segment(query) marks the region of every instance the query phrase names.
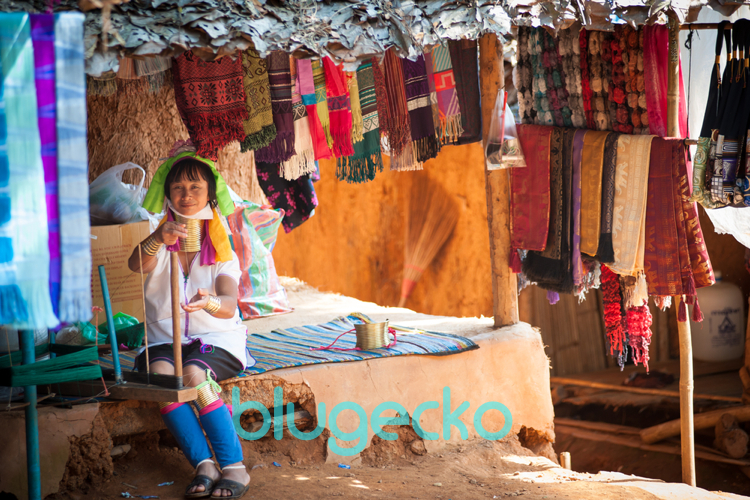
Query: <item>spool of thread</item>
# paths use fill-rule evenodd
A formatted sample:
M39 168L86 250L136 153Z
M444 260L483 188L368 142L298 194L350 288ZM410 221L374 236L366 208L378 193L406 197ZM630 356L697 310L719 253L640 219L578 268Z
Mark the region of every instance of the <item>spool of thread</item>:
M180 250L188 252L198 252L201 248L203 225L204 221L200 219L189 219L175 213L177 223L185 225L188 235L186 238L179 238L180 244Z

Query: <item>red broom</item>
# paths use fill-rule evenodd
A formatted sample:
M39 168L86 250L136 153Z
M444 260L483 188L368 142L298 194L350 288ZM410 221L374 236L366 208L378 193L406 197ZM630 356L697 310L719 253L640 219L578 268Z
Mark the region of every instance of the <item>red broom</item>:
M413 183L407 216L405 250L404 273L399 307L403 307L422 274L451 235L458 220L458 207L455 199L444 190L440 185L426 177L420 177Z

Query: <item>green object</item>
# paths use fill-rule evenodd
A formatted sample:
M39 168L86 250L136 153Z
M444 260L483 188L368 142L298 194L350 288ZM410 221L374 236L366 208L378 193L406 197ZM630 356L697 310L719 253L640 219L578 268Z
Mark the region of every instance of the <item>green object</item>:
M0 385L12 387L41 385L59 383L81 380L89 380L98 378L102 376L101 367L97 365L85 365L86 363L98 360L98 349L94 347L81 347L76 350L71 349L72 346L66 346L60 350L56 344L49 347L52 352L68 352L69 354L59 355L52 359L29 364L0 369Z
M76 325L81 332L82 337L91 343L106 344L108 336L106 333L99 333L97 338L97 332L96 327L89 322L80 322L76 324ZM104 325L106 326L106 322Z
M22 361L22 351L18 350L6 355L0 356L0 369L4 368L8 368L16 365L20 365ZM49 352L49 344L46 343L35 346L35 358L43 355Z
M113 316L113 321L116 334L117 332L119 337L119 332L125 328L136 325L140 322L136 318L126 314L119 312ZM98 325L99 332L108 332L108 325L106 321Z
M118 342L121 344L125 344L131 351L142 346L145 332L144 323L137 323L137 324L120 329L116 331Z

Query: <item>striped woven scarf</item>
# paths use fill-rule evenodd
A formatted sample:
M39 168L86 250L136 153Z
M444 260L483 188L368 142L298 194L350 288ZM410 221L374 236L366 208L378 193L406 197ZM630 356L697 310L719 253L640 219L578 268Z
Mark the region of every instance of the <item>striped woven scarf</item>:
M372 62L365 62L358 69L356 74L359 91L359 98L363 119L363 140L358 142L354 143L354 155L346 158L339 158L337 162L337 179L353 183L370 181L374 179L377 171L382 171L383 166L381 157L378 106L376 97L375 80Z
M281 172L283 177L288 180L296 179L304 175L315 171L315 155L308 117L306 108L302 101L300 90L299 76L297 72L297 67L296 60L290 56L290 69L292 85L292 100L294 124L294 145L295 153L289 160L282 163Z
M391 156L396 159L411 142L410 119L408 110L404 84L402 62L392 49L387 51L384 60L385 87L387 95L389 122L388 138Z
M319 59L312 62L312 73L313 77L316 103L318 112L318 116L325 134L326 142L329 148L333 148L333 137L331 133L331 125L327 97L327 85L326 76L323 64Z
M450 55L456 83L456 90L461 111L462 126L464 130L459 139L458 144L467 144L482 141L482 125L479 90L477 41L469 40L451 41L449 44Z
M463 133L461 118L461 112L456 91L455 80L448 47L440 45L434 49L431 56L433 67L435 87L436 91L442 131L441 139L444 144L454 144Z
M345 73L350 99L352 118L352 129L351 138L353 144L363 140L363 121L361 105L359 94L359 89L356 72L347 72Z
M242 54L242 69L245 98L245 107L248 113L247 118L242 122L245 136L241 143L241 151L257 150L266 146L273 141L277 133L273 118L272 105L266 61L259 56L258 52L252 49L247 49Z
M315 160L328 159L332 156L321 121L318 115L317 101L316 96L312 66L310 60L303 60L301 59L297 61L298 78L301 97L307 113L309 126L315 154Z
M256 161L277 163L289 160L294 154L294 131L292 101L292 87L289 57L284 51L273 51L267 60L273 120L277 134L273 141L267 146L258 150L256 154Z
M330 131L334 140L333 151L337 157L352 156L354 152L352 145L352 118L350 100L347 82L342 70L334 64L330 57L324 57L323 62L326 80L326 90L330 121Z
M440 119L440 113L437 98L437 93L435 85L433 65L431 55L427 55L424 59L430 96L430 102L432 113L433 123L436 137L438 141L438 147L442 145L443 125Z
M407 101L407 107L410 118L410 125L412 144L416 161L423 162L436 157L439 150L439 145L435 133L435 129L432 117L432 112L424 56L420 55L415 62L407 59L402 59L402 63Z

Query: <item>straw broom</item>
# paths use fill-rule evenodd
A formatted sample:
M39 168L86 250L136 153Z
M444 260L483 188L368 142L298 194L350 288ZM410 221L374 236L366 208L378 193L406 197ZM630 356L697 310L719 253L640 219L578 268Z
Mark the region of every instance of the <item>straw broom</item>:
M422 177L413 183L407 216L405 250L404 273L399 307L403 307L422 274L451 235L458 220L458 207L454 198L445 191L440 185L426 177Z

